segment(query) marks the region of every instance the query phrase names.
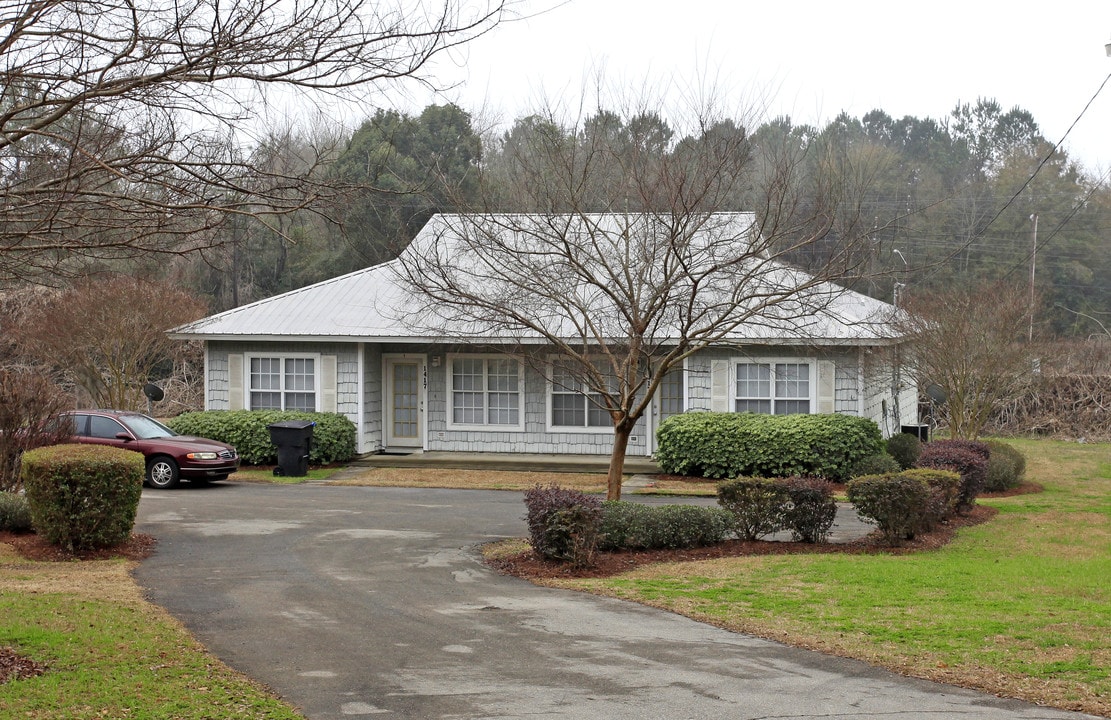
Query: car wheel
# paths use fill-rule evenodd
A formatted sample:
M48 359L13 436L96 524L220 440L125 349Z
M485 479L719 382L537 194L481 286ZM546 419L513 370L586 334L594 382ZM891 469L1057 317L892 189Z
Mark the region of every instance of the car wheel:
M147 467L147 481L150 486L157 489L168 489L177 485L179 480L179 469L175 461L168 457L156 457L149 461Z

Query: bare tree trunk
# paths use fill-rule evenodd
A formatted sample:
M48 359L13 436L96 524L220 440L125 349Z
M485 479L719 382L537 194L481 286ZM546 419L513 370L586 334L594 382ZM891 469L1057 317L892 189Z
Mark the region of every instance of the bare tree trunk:
M607 480L607 500L617 501L621 499L621 491L625 458L632 427L631 425L627 427L623 423L616 426L614 430L614 440Z

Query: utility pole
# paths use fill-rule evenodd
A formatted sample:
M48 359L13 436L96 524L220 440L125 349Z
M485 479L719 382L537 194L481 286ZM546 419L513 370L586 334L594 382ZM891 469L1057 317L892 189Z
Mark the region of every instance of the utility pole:
M1028 342L1032 342L1035 307L1035 276L1036 258L1037 240L1038 214L1030 214L1030 218L1033 223L1032 240L1031 265L1030 276L1030 304L1029 315L1030 313L1028 336Z

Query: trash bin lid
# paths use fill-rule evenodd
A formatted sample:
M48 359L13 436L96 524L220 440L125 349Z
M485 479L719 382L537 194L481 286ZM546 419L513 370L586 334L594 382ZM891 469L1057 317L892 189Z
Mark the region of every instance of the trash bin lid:
M302 430L316 425L315 421L308 420L287 420L272 423L267 426L269 428L277 428Z

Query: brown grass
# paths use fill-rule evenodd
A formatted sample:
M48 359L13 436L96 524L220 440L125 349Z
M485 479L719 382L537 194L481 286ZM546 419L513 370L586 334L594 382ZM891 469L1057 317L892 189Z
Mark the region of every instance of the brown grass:
M353 469L338 474L325 483L332 485L363 486L378 486L465 489L482 489L524 491L538 484L544 485L553 484L586 492L604 492L606 488L606 476L602 473L528 472L426 468L383 468Z

